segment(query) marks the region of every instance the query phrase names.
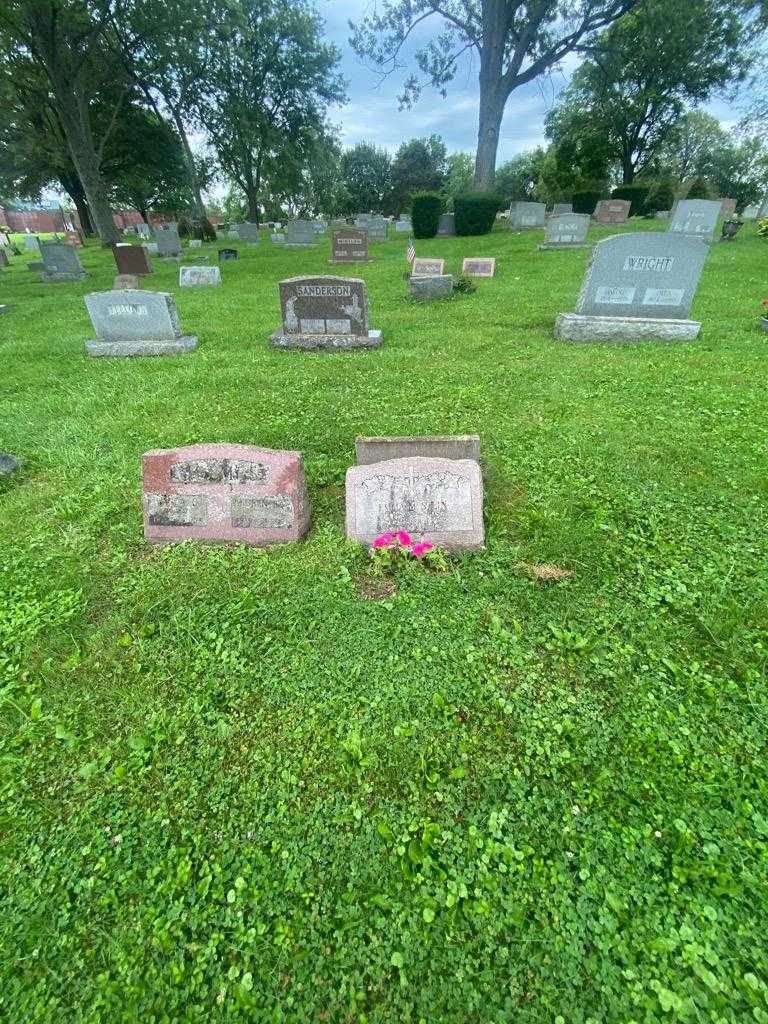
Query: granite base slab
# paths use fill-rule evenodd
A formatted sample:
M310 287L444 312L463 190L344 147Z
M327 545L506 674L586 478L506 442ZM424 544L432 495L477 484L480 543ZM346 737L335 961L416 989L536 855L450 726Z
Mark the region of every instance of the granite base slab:
M115 357L154 356L182 354L196 349L198 341L197 336L182 336L178 338L165 340L130 340L109 342L105 341L87 341L85 348L88 355L94 357Z
M60 273L47 273L45 272L41 274L41 283L70 283L79 282L87 278L88 274L84 272L82 274Z
M698 337L702 324L696 321L649 318L594 316L575 314L560 314L557 319L555 327L555 337L560 340L572 342L630 342L645 341L686 342L694 340Z
M364 348L379 348L382 344L382 332L378 330L369 330L367 335L292 334L277 332L271 335L270 342L271 348L294 349L305 351L346 351Z
M565 243L561 244L551 243L540 243L537 247L538 250L576 250L593 248L589 243Z

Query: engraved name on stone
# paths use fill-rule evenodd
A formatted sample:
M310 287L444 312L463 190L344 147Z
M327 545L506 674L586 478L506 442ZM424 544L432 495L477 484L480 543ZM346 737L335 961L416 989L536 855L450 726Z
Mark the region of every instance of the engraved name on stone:
M648 288L645 291L642 302L642 305L679 306L682 304L685 293L683 289Z
M275 496L247 497L237 496L233 498L231 508L231 519L233 528L251 529L256 528L287 529L294 524L294 507L292 498L288 495L273 495Z
M147 494L147 501L148 522L153 526L192 526L205 525L208 520L207 498L203 495Z
M119 305L107 306L107 311L109 316L122 316L126 315L133 316L148 316L148 306Z
M601 304L631 304L634 300L636 288L632 287L599 287L596 291L595 302Z
M174 482L188 484L211 483L226 483L230 484L254 482L264 483L268 477L268 467L258 462L224 459L203 459L173 464L170 469L170 479Z
M632 256L627 256L623 266L624 271L644 270L662 272L670 272L676 261L674 257Z
M364 532L382 532L391 528L403 528L418 534L452 531L471 531L473 526L471 485L467 477L448 472L433 472L423 475L411 472L408 476L380 474L362 482L359 524Z
M333 297L337 296L344 297L348 297L352 295L352 291L350 285L301 285L297 287L297 295L300 297L313 297L328 296Z

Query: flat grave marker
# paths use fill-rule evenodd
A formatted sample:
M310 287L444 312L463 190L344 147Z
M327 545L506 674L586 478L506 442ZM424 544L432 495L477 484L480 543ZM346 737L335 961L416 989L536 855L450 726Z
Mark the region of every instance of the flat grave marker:
M491 278L495 276L496 258L466 257L462 263L462 274L470 277L487 278Z
M221 273L218 266L183 266L179 268L179 286L183 288L196 287L216 287L221 285Z
M357 465L366 465L398 458L421 457L480 460L480 436L474 435L436 435L393 437L387 436L358 436L355 441L356 461Z
M239 255L238 250L233 248L223 248L218 250L218 260L221 262L237 260Z
M86 342L86 353L91 356L150 356L185 353L197 348L197 337L182 335L173 295L168 293L133 290L115 290L86 294L85 301L98 340Z
M453 294L453 275L437 275L435 276L418 276L409 278L409 293L412 298L424 302L448 298Z
M417 258L413 260L411 268L411 277L429 277L440 276L444 274L445 259Z

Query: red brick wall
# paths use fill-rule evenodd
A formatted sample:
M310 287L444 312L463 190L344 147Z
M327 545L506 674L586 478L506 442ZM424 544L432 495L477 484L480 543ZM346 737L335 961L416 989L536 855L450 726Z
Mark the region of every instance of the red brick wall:
M60 211L36 210L5 210L0 207L0 224L8 225L12 231L25 232L28 228L33 233L47 233L65 230L63 220Z

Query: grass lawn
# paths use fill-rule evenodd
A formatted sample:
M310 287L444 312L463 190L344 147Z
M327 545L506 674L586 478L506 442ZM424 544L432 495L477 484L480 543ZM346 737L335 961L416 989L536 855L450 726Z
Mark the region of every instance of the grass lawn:
M179 358L92 360L83 351L91 330L82 295L111 286L113 257L90 244L81 257L91 277L81 284L42 285L20 255L0 277L0 407L0 446L25 458L25 468L0 486L0 677L1 693L0 1020L20 1022L284 1022L584 1024L768 1022L768 783L766 769L768 337L758 329L759 303L768 293L768 247L749 225L733 244L713 244L692 314L704 324L699 342L682 345L573 346L552 340L555 316L573 310L588 252L537 252L538 232L416 242L418 256L444 256L452 273L465 255L497 256L497 277L447 302L420 306L406 298L404 234L371 246L375 262L349 271L368 283L371 327L384 330L383 349L345 354L274 352L266 339L279 326L278 279L303 273L348 272L328 265L329 241L310 251L240 245L240 261L222 264L222 288L179 291L177 265L157 261L146 286L175 294L184 332L199 335L199 350ZM444 573L408 565L385 600L365 600L359 586L368 556L343 537L344 478L357 434L474 433L483 439L487 551L454 559ZM150 549L142 540L140 455L150 448L225 440L304 452L314 524L305 543L266 550L188 544ZM558 584L533 580L520 564L553 563L573 573Z

